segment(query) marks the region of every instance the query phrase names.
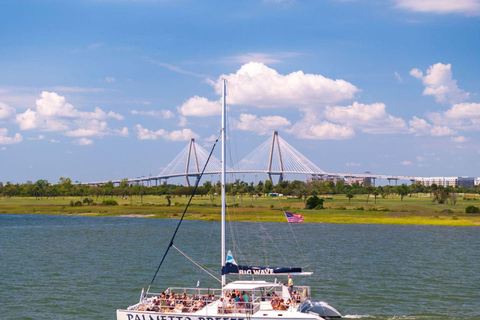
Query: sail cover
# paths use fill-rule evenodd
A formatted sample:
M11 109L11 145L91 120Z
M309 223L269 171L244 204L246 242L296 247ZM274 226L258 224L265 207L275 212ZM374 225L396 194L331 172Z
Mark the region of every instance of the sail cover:
M298 273L302 273L302 268L298 268L280 267L275 268L252 266L241 266L227 262L222 268L222 275L226 274L255 275L276 275Z

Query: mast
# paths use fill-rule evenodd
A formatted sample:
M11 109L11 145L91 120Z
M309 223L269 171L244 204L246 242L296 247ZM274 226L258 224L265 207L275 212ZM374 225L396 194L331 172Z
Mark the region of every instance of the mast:
M225 219L226 197L226 159L226 79L223 79L222 104L222 127L221 131L222 145L221 151L222 150L221 160L222 164L221 177L221 196L222 200L221 211L221 266L223 267L226 259L225 254L226 249L225 246ZM222 275L221 283L223 288L226 284L226 275Z

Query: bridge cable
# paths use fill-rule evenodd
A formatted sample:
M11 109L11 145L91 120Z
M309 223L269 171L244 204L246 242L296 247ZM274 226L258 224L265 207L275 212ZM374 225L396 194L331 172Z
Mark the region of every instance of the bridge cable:
M202 170L200 175L197 177L194 188L185 208L181 217L178 223L174 233L164 254L149 285L147 291L147 295L155 279L170 249L173 245L174 238L175 238L181 224L184 219L184 217L198 187L200 181L205 171L209 161L212 155L216 145L219 141L221 132L219 134L213 145L209 155Z

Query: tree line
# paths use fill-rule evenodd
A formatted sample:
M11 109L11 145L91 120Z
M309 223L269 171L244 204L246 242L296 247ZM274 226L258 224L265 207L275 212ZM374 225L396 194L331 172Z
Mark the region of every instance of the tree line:
M430 193L434 202L441 203L449 202L455 204L458 193L480 193L480 185L473 188L455 187L446 187L434 185L427 187L419 183L415 183L410 185L404 184L397 186L364 186L358 183L347 185L342 179L335 183L331 181L311 181L307 182L298 180L281 182L275 185L270 180L259 181L256 185L252 182L246 182L238 179L231 183L227 183L226 188L227 194L235 196L259 196L271 193L278 193L288 196L293 196L305 200L311 196L333 194L345 194L349 200L357 195L367 195L367 202L372 196L375 202L378 197L387 198L394 196L398 196L402 199L413 194L424 193ZM28 181L22 184L4 183L0 182L0 197L26 197L47 198L75 196L96 198L101 197L121 197L150 195L187 196L193 192L193 187L170 184L148 187L141 184L130 184L127 179L123 179L117 186L111 181L103 185L91 186L79 184L74 184L70 178L61 177L57 183L53 184L44 179L34 182ZM214 197L220 193L220 182L214 183L207 181L197 188L196 195Z

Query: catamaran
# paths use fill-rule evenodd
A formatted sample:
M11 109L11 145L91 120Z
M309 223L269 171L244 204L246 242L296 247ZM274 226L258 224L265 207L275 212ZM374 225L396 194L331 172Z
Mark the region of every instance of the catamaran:
M150 288L170 248L174 246L173 241L185 214L186 208L183 214L157 270L146 292L142 289L139 302L126 308L117 310L117 320L272 320L276 319L293 320L317 320L341 318L340 313L326 302L312 302L310 286L295 286L289 281L286 285L277 281L277 276L283 276L302 275L309 275L313 272L306 272L299 268L274 268L238 265L230 251L226 252L225 230L226 190L226 82L224 78L222 95L221 158L222 169L221 178L221 196L222 200L221 213L221 287L217 289L205 288L187 288L171 287L160 293L150 292ZM234 274L249 277L253 280L238 280L226 284L226 274ZM274 276L275 281L254 280L256 276ZM196 187L200 179L201 175L197 178Z

